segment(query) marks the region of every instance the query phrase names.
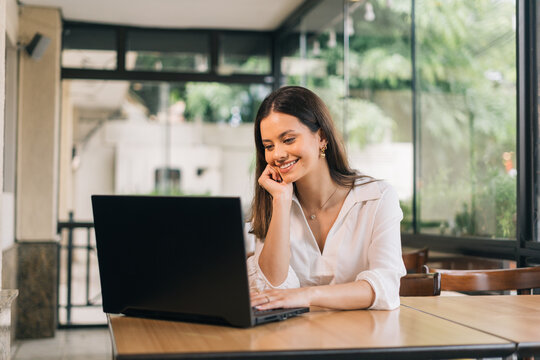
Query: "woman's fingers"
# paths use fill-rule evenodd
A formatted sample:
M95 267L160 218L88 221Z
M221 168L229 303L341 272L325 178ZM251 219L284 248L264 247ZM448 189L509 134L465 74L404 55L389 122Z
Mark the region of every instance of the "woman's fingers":
M263 306L267 309L275 308L278 307L275 303L278 297L272 292L264 291L266 292L258 293L252 293L251 296L251 306L255 306L259 309L263 307Z
M288 198L292 198L292 194L293 188L292 183L288 183L283 180L278 170L268 164L267 166L261 175L258 180L259 185L263 188L273 197L279 197L284 195Z
M282 179L280 173L274 168L269 165L267 165L267 166L261 175L258 181L261 186L270 191L270 187L271 187L277 183L282 183Z
M309 295L309 288L297 288L295 289L273 289L264 291L260 293L255 293L251 294L251 305L256 307L259 310L265 310L279 308L301 307L306 306L310 306L311 302Z
M281 182L282 180L281 176L278 170L275 168L269 165L267 165L267 169L268 168L270 173L273 180L277 182Z

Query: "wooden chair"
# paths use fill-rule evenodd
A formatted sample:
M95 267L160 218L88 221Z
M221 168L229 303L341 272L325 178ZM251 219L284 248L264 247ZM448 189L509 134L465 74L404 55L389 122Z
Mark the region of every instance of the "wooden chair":
M425 270L431 273L440 273L441 279L441 290L446 291L495 291L518 290L518 294L532 294L532 289L536 288L540 288L540 266L513 269L467 270L452 270L428 268L426 265Z
M423 266L426 264L428 256L428 248L424 248L417 250L413 251L404 253L402 255L405 266L408 273L423 273Z
M420 273L416 274L408 274L401 278L400 292L400 296L436 296L440 295L441 287L441 281L439 273Z

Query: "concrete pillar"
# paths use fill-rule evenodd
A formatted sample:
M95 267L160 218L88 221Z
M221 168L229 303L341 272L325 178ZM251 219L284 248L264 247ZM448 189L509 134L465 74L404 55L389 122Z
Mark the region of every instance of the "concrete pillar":
M61 25L60 11L56 9L27 6L21 6L19 21L19 41L24 44L29 42L37 32L51 39L49 45L41 59L36 60L21 52L19 64L19 96L18 119L16 221L16 238L18 242L18 285L19 291L16 333L17 338L38 338L54 336L56 324L57 286L57 255L58 249L57 218L59 138L59 129Z
M15 188L16 126L18 57L17 52L18 30L18 6L16 0L0 0L0 33L2 45L0 51L0 79L1 89L0 102L2 106L0 112L0 136L0 265L1 274L0 281L0 289L17 289L16 274L16 247L14 243L14 220L15 214L14 194ZM10 344L14 334L14 319L16 302L10 294L16 294L17 290L0 290L0 358L9 358Z
M3 169L4 133L4 115L5 93L5 66L6 44L5 40L6 38L6 15L7 7L6 1L0 0L0 86L0 149L2 149L0 159L0 195L3 187L3 182L4 178ZM2 263L2 244L0 241L0 290L2 287L1 281ZM2 197L0 196L0 209L2 209Z

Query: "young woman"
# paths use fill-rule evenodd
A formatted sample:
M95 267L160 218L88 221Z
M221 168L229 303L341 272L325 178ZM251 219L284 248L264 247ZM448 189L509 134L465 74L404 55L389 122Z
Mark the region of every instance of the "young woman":
M283 307L317 306L341 309L393 309L399 306L399 279L406 273L401 256L400 225L402 214L396 192L386 183L355 172L349 167L344 148L333 125L328 109L319 97L307 89L290 85L274 91L261 104L255 120L256 170L257 181L251 216L251 232L257 239L256 254L248 259L248 269L252 294L252 305L262 310Z

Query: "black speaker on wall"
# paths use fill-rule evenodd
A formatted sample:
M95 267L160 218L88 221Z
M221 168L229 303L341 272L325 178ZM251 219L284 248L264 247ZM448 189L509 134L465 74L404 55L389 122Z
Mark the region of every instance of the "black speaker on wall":
M36 60L41 59L49 44L51 39L39 33L36 33L28 45L26 45L25 49L29 56Z

